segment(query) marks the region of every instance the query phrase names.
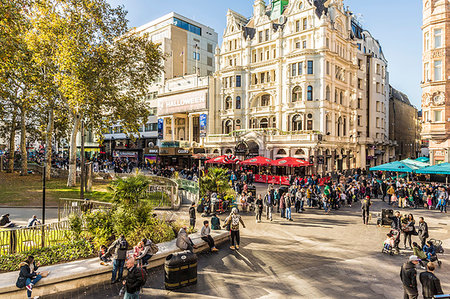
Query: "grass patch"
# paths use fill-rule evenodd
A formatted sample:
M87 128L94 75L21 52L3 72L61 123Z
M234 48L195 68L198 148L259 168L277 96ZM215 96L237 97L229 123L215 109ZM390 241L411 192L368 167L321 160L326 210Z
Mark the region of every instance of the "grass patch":
M42 196L42 177L38 175L21 176L17 174L0 173L0 205L5 206L17 207L24 206L37 206L41 204ZM64 179L53 179L46 182L46 202L48 206L57 206L59 198L79 198L80 186L70 188L66 186L68 180ZM93 192L85 193L85 197L98 201L110 201L112 196L107 189L109 182L95 182L93 185Z

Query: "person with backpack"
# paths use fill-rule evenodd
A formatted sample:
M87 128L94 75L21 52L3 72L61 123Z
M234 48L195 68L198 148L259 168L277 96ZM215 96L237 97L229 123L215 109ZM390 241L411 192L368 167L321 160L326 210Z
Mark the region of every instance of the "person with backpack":
M239 228L239 224L240 222L245 229L245 225L241 217L238 213L238 212L237 208L233 208L231 213L228 218L227 218L223 227L225 227L224 228L228 226L230 227L231 235L231 240L232 246L230 246L230 249L235 250L239 250L240 238Z
M371 204L370 197L371 196L366 196L366 197L362 202L361 211L362 209L363 224L368 225L369 223L369 212Z
M132 257L127 260L126 265L128 272L127 276L123 283L125 290L123 299L139 299L139 295L141 288L145 285L147 278L147 273L145 269L136 266L136 260Z
M112 255L113 257L113 266L111 282L113 284L117 282L118 280L122 280L123 272L124 267L126 258L127 257L128 243L122 234L116 241L112 243L108 249L107 254ZM117 276L117 281L116 279Z
M136 260L141 267L145 268L148 264L148 262L153 255L157 253L159 249L157 245L153 243L150 239L143 238L139 243L137 247L140 249L136 251L138 253L135 257Z
M272 221L272 216L273 210L274 200L272 196L270 191L266 194L265 198L266 214L266 219Z

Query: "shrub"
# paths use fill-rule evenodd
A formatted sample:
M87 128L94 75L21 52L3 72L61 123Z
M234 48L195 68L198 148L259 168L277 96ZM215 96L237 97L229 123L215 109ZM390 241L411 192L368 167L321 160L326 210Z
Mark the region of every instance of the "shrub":
M170 225L165 222L155 218L148 222L150 223L138 225L133 231L126 235L127 240L130 244L135 245L143 238L149 239L156 243L166 242L175 239L175 234L173 230Z
M58 244L53 246L29 251L25 251L17 254L7 255L0 255L0 271L14 271L19 270L19 263L25 261L29 255L33 255L35 257L35 261L40 263L43 266L72 261L82 258L94 257L94 251L92 246L89 241L82 239L74 242Z
M114 240L113 230L112 211L108 210L109 211L96 211L84 214L83 217L86 229L86 233L91 240L96 249L102 245L106 245L112 242L113 238Z
M82 232L82 219L76 214L70 214L69 217L69 225L70 229L73 234L73 239L79 239L80 236Z

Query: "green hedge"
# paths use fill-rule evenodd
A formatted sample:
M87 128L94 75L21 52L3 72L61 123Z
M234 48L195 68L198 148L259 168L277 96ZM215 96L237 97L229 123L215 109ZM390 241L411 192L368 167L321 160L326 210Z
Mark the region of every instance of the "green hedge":
M77 260L83 258L94 257L94 252L93 247L89 241L82 239L83 240L74 241L70 243L64 243L49 247L42 248L11 255L0 255L0 271L6 272L19 270L19 263L25 261L29 255L35 256L35 261L40 263L43 266L50 265Z

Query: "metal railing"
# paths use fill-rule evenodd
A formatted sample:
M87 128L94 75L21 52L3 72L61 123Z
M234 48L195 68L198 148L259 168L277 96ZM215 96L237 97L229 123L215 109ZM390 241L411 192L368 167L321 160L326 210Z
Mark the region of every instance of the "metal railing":
M70 239L69 233L70 229L69 220L54 223L39 225L28 228L21 227L15 228L11 228L0 230L0 255L9 254L13 254L54 245L58 243L66 241Z
M62 219L66 219L72 214L80 215L84 212L91 210L110 209L112 208L112 204L107 202L103 202L88 200L74 199L64 198L60 198L58 202L58 221L61 221Z

